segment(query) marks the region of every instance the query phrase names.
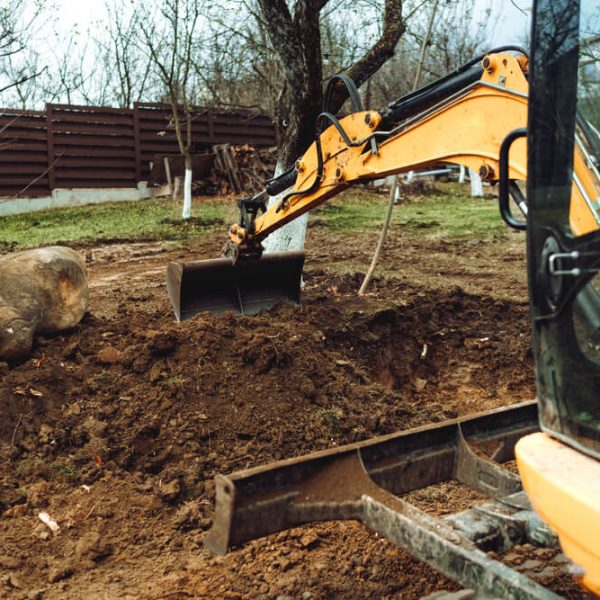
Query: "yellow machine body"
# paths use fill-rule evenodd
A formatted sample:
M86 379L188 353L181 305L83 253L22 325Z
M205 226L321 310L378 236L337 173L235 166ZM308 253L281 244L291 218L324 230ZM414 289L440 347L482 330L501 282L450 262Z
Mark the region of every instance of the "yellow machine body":
M600 462L558 441L544 433L535 433L523 438L516 443L515 454L523 486L534 508L546 522L558 534L563 552L584 570L583 584L600 597Z

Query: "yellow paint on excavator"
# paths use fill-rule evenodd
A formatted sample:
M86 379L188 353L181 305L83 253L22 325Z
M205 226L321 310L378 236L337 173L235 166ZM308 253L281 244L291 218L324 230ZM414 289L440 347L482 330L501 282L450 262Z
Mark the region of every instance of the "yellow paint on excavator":
M515 451L519 471L524 488L534 508L558 535L564 553L584 570L583 584L600 597L600 462L552 438L544 433L534 433L523 438L516 444Z

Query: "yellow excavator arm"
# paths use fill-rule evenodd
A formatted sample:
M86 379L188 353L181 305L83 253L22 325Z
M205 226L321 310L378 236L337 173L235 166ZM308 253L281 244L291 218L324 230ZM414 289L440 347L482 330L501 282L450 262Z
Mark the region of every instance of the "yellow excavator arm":
M507 135L520 128L526 127L528 102L527 57L498 52L483 58L481 78L430 108L405 121L389 132L379 131L383 115L374 111L357 112L331 122L295 165L296 181L279 202L249 222L232 225L229 234L231 243L243 252L257 251L260 243L272 232L341 192L353 183L370 181L443 162L461 164L479 173L485 181L497 183L500 176L500 149ZM600 227L600 219L597 209L589 199L600 196L600 185L587 164L589 159L582 144L578 144L575 159L575 173L571 209L571 224L574 234L581 235ZM526 138L521 136L511 147L507 176L511 180L527 180ZM267 197L264 192L258 195L259 202Z
M355 519L462 584L483 592L485 597L547 599L559 597L490 556L490 550L500 553L527 541L556 547L559 538L565 551L585 570L584 584L600 595L599 555L598 461L538 431L538 408L536 401L385 436L216 478L216 516L204 543L218 554L253 538L323 519ZM528 221L514 218L508 206L509 191L526 216L529 206L515 182L527 179L528 69L526 56L497 51L445 78L395 102L383 112L360 110L351 83L338 76L349 90L355 111L339 120L326 110L319 116L316 139L290 172L268 182L266 191L240 201L240 222L231 226L224 259L170 264L167 270L167 288L178 319L185 319L200 311L253 313L285 299L298 301L304 253L262 254L262 241L271 233L357 182L365 182L443 162L459 164L479 172L484 180L499 184L500 215L511 225L524 229ZM585 119L580 119L575 133L574 148L544 166L569 173L569 183L563 185L564 220L559 223L572 239L582 237L585 243L600 227L600 179ZM490 497L486 504L442 519L433 518L399 496L452 478ZM563 252L554 238L546 234L543 268L535 276L548 278L547 296L558 304L566 278L597 271L596 261L568 269L560 261L596 260L586 245L582 251ZM532 196L528 243L539 233L539 189L533 172L529 187ZM516 457L527 496L518 477L498 465ZM584 289L584 300L590 298L600 305L600 293ZM529 139L533 151L539 143L535 122ZM541 181L543 195L552 184L547 176ZM493 448L489 458L473 448ZM532 506L545 518L556 534L539 519ZM267 208L270 196L278 199ZM551 376L554 387L562 383ZM534 101L531 116L537 114Z

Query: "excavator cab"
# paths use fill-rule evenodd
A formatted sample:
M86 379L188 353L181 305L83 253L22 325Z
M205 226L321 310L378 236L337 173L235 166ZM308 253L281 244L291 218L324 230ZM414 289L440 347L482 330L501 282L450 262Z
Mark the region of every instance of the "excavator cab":
M525 437L516 444L516 458L524 487L535 509L558 535L563 549L583 570L585 584L600 596L600 211L598 173L600 158L600 38L598 34L598 4L590 0L579 1L537 1L535 11L529 119L528 216L528 263L533 340L540 425L542 432ZM586 224L572 216L577 211L572 187L577 187L588 207ZM595 178L578 177L578 163L584 163Z
M522 543L562 548L582 572L584 585L600 596L600 172L600 37L585 27L600 20L595 0L534 0L531 53L529 57L493 53L442 82L391 104L387 115L358 111L340 120L325 114L329 126L299 162L295 191L270 212L230 228L231 242L249 248L280 226L339 192L351 180L367 180L449 157L471 168L481 165L481 174L499 183L500 214L509 225L523 229L524 223L511 214L508 196L515 180L527 179L527 251L533 346L538 400L431 425L216 477L216 514L205 544L217 554L258 537L319 520L354 519L484 598L549 600L558 596L495 558ZM401 497L409 492L453 479L489 497L485 504L436 519ZM404 122L377 137L379 123L389 117L397 117L409 106ZM491 136L479 123L492 124L502 135ZM516 458L519 475L501 465ZM463 86L446 93L453 82ZM423 105L422 95L434 103ZM415 101L421 113L414 115Z

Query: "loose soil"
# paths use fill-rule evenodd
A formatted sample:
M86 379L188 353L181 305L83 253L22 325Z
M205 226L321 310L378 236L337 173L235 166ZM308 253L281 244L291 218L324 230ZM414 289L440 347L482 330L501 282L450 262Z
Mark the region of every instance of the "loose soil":
M252 542L222 558L213 556L201 545L212 518L215 475L534 398L524 260L524 237L508 232L499 240L463 243L404 236L396 231L385 251L381 273L367 297L355 295L376 239L376 232L349 237L313 227L309 237L302 307L282 306L254 317L201 315L180 325L174 322L164 288L164 267L167 261L214 256L222 241L216 234L189 246L162 244L107 245L85 249L89 269L92 310L76 330L52 339L37 338L33 359L19 365L0 364L0 596L10 598L119 598L142 599L177 598L418 598L439 589L457 589L454 584L355 522L339 522L303 527ZM480 498L452 481L411 494L410 500L436 516L463 509ZM511 565L537 560L541 567L530 574L569 598L586 597L572 577L543 570L557 552L541 557L532 546L515 549ZM37 518L43 509L62 527L56 536Z

